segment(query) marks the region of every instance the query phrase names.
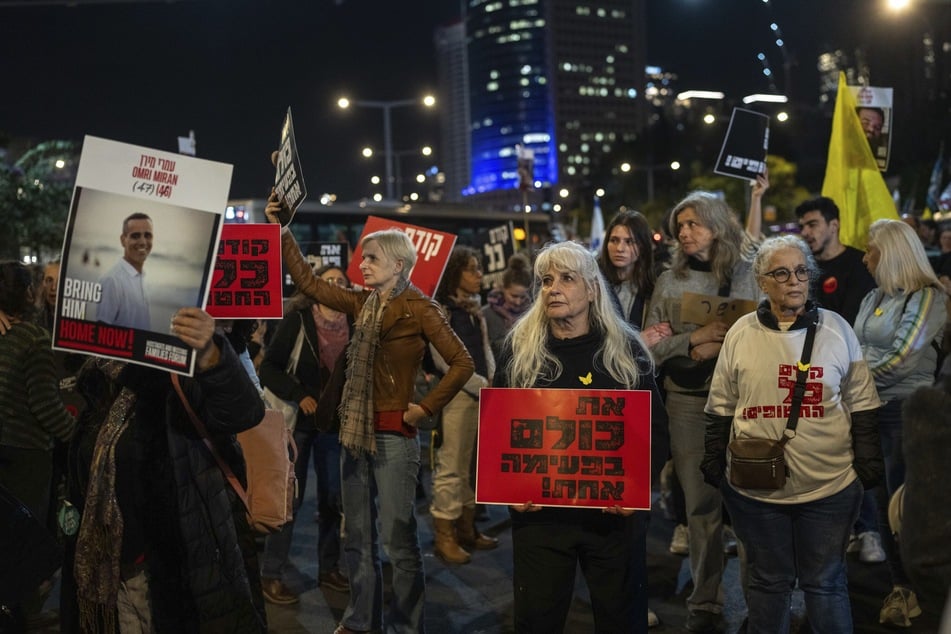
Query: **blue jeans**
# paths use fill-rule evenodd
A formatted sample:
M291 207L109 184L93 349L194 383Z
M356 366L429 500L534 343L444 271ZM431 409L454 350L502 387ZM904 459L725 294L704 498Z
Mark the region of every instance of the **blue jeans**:
M856 480L842 491L826 498L799 504L780 504L763 502L743 496L725 482L721 488L737 536L747 548L749 583L747 598L749 610L748 633L781 634L789 631L791 596L797 581L805 596L805 605L811 628L818 634L835 634L853 631L845 557L850 532L859 512L863 490L860 481Z
M377 453L356 455L344 449L341 456L343 504L345 517L343 531L344 557L350 582L350 599L341 621L347 628L362 631L376 630L385 627L386 632L415 633L424 631L424 574L415 513L415 494L420 464L419 440L392 433L376 433ZM392 566L392 599L385 621L383 617L383 583L379 547L380 540Z
M262 577L267 578L281 579L283 570L288 561L295 523L299 518L297 512L301 505L306 488L310 460L312 454L314 459L314 472L317 478L318 526L318 557L319 571L328 573L337 570L341 552L340 533L342 512L340 462L341 449L337 434L312 431L304 431L297 429L294 433L294 440L299 452L294 466L298 484L294 521L287 524L278 532L266 537L262 559Z

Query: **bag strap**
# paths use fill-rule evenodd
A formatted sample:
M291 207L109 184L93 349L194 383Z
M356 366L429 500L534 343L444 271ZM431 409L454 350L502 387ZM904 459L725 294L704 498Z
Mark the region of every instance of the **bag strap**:
M250 512L247 494L236 476L217 450L212 442L205 426L193 409L184 394L177 374L171 373L171 379L172 383L191 421L198 432L202 436L204 443L215 459L220 469L237 495L241 500L245 508Z
M817 327L817 321L813 321L808 326L800 360L797 365L797 380L793 392L792 403L786 430L793 432L791 436L785 433L779 443L783 445L795 435L795 430L797 426L802 402L806 388L806 381L809 375L811 354Z
M289 376L294 376L298 365L304 339L306 337L304 319L303 314L299 313L300 319L300 328L293 348L288 360L286 372Z

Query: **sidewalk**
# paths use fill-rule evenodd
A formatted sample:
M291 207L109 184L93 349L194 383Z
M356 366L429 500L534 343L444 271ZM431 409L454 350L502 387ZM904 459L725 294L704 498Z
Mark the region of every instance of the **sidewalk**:
M471 563L463 566L448 566L432 555L433 535L427 500L419 500L417 507L426 578L425 626L429 634L512 634L512 546L507 507L488 506L489 520L479 522L480 531L499 537L500 545L496 550L476 552ZM291 559L295 570L289 571L285 582L300 595L300 603L289 606L266 605L270 631L277 634L332 634L347 604L347 595L317 587L316 543L317 539L315 483L311 476L295 530ZM650 604L663 623L651 633L681 633L686 617L685 599L688 594L689 571L687 558L670 554L667 549L674 526L655 505L648 537L648 569ZM913 627L904 630L887 628L878 624L878 610L889 589L886 564L864 564L850 554L849 565L850 591L856 634L874 634L901 631L911 634L932 634L938 631L938 616L926 614L913 620ZM745 605L740 590L738 560L732 556L727 562L724 578L726 634L735 634L745 615ZM579 570L574 597L565 634L588 634L594 631L589 596ZM797 626L805 613L800 593L793 600L794 632L801 631ZM57 608L59 597L58 584L46 607ZM426 469L422 477L428 492L431 477ZM389 597L389 569L385 564L386 593ZM37 632L57 633L59 628L48 628Z

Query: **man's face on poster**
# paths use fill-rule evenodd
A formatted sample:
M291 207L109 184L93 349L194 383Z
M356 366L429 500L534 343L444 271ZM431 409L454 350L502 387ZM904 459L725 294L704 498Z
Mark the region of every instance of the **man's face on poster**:
M877 110L869 108L860 108L858 113L861 124L866 137L870 143L876 142L881 138L884 122L884 116Z
M124 258L140 272L146 260L152 249L153 237L153 225L151 221L146 219L134 219L126 222L123 234L119 237L124 250Z

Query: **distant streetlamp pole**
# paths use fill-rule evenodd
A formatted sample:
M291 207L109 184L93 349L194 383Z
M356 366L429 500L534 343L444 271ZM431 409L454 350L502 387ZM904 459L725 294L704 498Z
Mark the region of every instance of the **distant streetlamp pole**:
M394 199L393 157L392 142L391 109L396 108L421 104L428 108L435 106L435 98L429 94L421 99L411 99L387 101L351 100L345 97L339 98L337 104L342 110L354 106L382 109L384 122L385 183L386 199Z

